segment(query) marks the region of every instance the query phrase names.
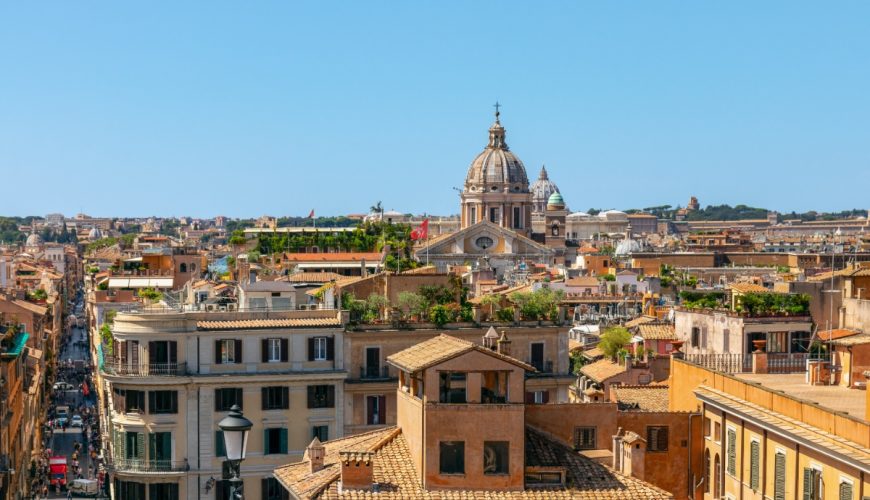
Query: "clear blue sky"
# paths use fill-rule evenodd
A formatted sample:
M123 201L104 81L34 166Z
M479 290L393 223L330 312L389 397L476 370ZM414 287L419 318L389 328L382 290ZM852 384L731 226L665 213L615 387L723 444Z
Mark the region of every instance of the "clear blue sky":
M402 212L454 213L468 164L485 145L495 100L502 102L508 143L524 162L532 179L545 163L572 209L684 205L692 193L704 204L742 203L782 210L837 210L870 206L870 2L338 2L10 2L0 5L0 215L85 212L97 216L191 215L210 216L306 215L313 207L319 216L363 212L376 201Z

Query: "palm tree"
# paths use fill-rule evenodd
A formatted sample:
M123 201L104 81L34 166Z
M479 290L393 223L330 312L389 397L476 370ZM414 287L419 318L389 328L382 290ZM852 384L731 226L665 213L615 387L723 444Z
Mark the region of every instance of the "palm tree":
M370 209L371 212L374 213L382 214L383 212L382 202L377 200L376 204L371 206Z

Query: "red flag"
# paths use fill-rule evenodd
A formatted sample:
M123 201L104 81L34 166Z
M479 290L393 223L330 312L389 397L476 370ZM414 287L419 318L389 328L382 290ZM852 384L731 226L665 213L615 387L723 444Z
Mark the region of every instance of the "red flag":
M315 215L315 212L313 208L309 213L308 218L313 219Z
M420 227L416 228L411 233L411 239L415 241L419 240L423 240L427 239L428 235L428 219L424 219Z

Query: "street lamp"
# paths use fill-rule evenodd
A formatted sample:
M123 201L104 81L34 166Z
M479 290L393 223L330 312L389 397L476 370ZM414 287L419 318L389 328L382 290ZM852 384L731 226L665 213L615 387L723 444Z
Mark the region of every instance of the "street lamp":
M243 416L241 409L238 405L233 405L230 410L229 414L218 423L218 427L222 430L225 444L226 456L229 463L233 476L230 480L231 490L230 498L233 500L241 500L243 497L243 483L240 477L240 464L245 458L249 431L253 426L252 422Z

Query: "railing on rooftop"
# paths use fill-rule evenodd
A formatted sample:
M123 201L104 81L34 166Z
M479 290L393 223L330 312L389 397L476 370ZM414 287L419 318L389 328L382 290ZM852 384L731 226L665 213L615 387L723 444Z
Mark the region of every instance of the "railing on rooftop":
M526 362L536 368L537 372L536 374L534 372L528 375L535 376L533 375L551 374L553 373L553 361L549 360L540 362L530 361Z
M389 366L360 366L360 379L389 379L390 377Z
M213 313L231 313L235 312L244 313L298 312L313 311L335 311L337 308L329 307L321 307L317 305L313 305L310 307L271 307L267 306L259 307L239 307L234 303L229 304L184 304L176 306L161 304L154 304L150 305L140 304L131 304L116 308L118 311L130 314L178 314L188 312Z
M716 353L714 354L685 354L684 359L705 368L726 373L751 373L753 369L753 354ZM807 360L825 360L830 359L824 355L801 353L767 353L767 364L766 373L776 374L801 373L807 371Z
M178 376L187 374L187 367L185 362L177 363L155 363L135 364L128 362L123 362L116 358L106 356L103 362L103 372L113 375L141 377L156 376Z

